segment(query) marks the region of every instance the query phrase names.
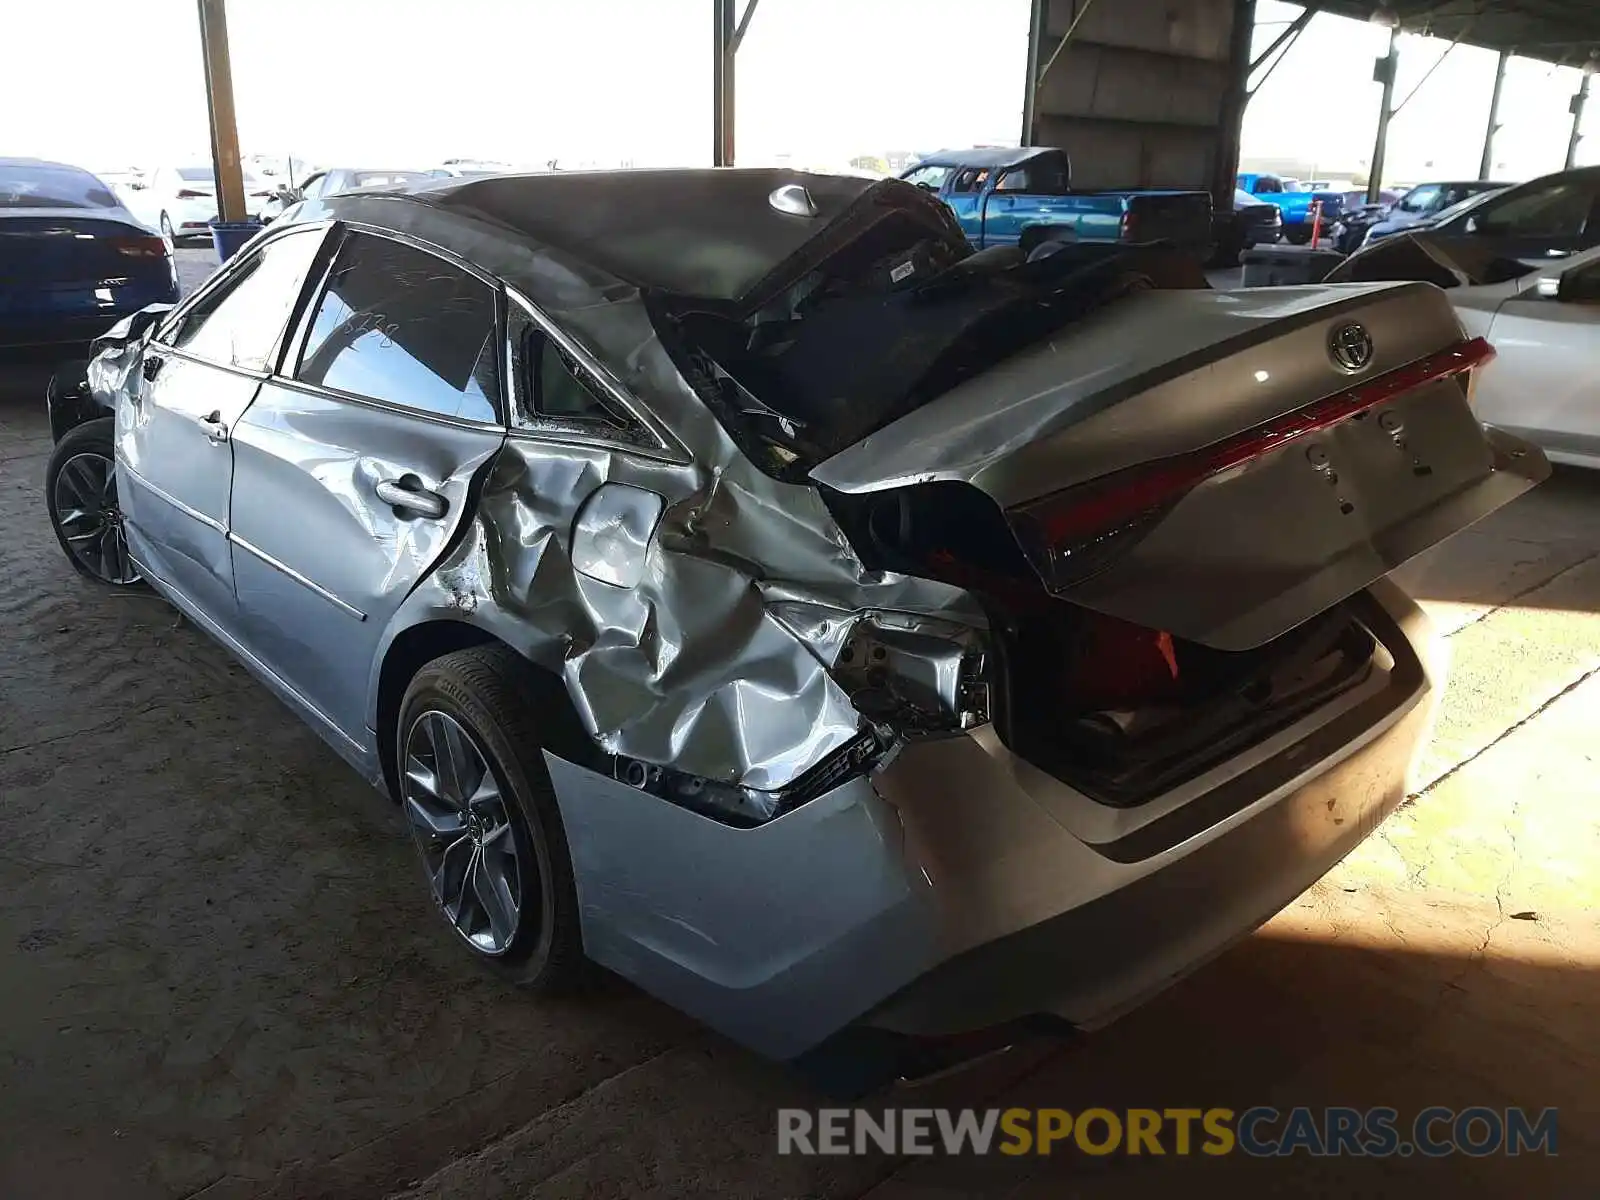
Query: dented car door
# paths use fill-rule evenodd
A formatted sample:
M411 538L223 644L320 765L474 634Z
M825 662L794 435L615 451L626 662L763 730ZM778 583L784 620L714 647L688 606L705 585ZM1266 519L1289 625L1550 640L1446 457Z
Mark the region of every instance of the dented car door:
M344 736L364 745L368 670L389 617L447 546L468 511L470 481L503 443L498 290L467 269L393 237L347 232L321 290L309 305L280 373L266 382L234 436L233 557L243 644Z

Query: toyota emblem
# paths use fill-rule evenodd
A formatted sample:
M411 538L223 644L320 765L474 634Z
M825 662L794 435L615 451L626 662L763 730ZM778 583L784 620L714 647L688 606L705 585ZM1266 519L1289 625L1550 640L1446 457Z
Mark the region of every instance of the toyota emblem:
M1337 326L1330 334L1328 346L1331 359L1343 371L1355 373L1365 369L1372 362L1374 347L1371 336L1364 326L1358 323L1352 322Z

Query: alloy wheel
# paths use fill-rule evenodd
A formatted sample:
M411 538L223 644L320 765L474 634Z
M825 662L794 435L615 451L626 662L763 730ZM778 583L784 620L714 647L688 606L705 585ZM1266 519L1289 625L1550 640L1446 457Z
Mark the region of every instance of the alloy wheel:
M93 576L108 583L126 585L138 582L140 577L128 554L118 499L114 462L103 454L86 451L74 455L63 464L56 478L54 492L56 518L62 537L74 559Z
M480 953L493 956L504 953L516 938L522 915L522 877L520 857L505 798L485 755L472 736L455 718L434 709L417 716L406 737L402 785L404 811L439 908L458 934Z

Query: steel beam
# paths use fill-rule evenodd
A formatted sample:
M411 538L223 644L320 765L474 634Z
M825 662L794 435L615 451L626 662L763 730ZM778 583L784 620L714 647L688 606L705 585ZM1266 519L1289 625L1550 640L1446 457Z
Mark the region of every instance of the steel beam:
M1576 164L1576 157L1579 144L1582 138L1581 127L1587 101L1589 97L1593 75L1587 72L1583 76L1579 91L1573 97L1569 106L1572 114L1572 122L1565 162L1565 169L1572 170Z
M1035 133L1040 53L1045 34L1048 9L1050 0L1031 0L1025 76L1025 88L1020 145L1029 146L1033 144Z
M1231 211L1242 145L1242 122L1249 99L1248 78L1254 65L1250 58L1256 20L1256 0L1236 0L1233 7L1228 84L1219 116L1217 151L1211 183L1214 207L1220 211Z
M742 17L735 18L737 0L712 0L714 16L713 105L714 141L713 166L733 166L735 157L735 99L736 55L760 0L746 0Z
M1032 79L1032 85L1036 91L1042 86L1045 78L1057 60L1070 43L1079 24L1093 6L1095 0L1074 0L1079 5L1069 26L1047 60Z
M221 220L237 222L247 218L238 139L224 5L224 0L198 0L213 167Z
M1496 73L1493 86L1490 109L1480 164L1479 180L1487 181L1491 178L1494 138L1500 127L1499 121L1500 107L1505 76L1511 52L1506 49L1499 53Z
M1293 19L1265 51L1249 64L1249 72L1253 73L1287 42L1291 43L1297 39L1316 12L1316 4L1307 4L1301 13Z
M1420 91L1433 74L1460 44L1462 35L1458 35L1447 47L1443 53L1428 69L1422 78L1402 100L1393 106L1392 115L1398 115Z
M1368 203L1378 203L1382 186L1389 128L1393 113L1394 88L1398 64L1397 38L1399 29L1391 28L1389 32L1389 44L1386 56L1376 62L1375 75L1383 84L1381 104L1373 154L1369 170Z

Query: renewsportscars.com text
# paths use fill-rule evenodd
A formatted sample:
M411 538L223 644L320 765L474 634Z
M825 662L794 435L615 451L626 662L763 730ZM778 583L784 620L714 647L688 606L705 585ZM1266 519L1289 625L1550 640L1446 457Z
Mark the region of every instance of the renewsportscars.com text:
M1395 1108L1297 1107L1286 1110L1263 1106L1237 1111L1229 1108L1031 1109L782 1109L777 1112L779 1154L840 1155L879 1153L902 1155L1048 1155L1056 1153L1145 1156L1177 1155L1281 1157L1295 1155L1356 1157L1557 1154L1557 1110L1428 1107L1405 1120Z

